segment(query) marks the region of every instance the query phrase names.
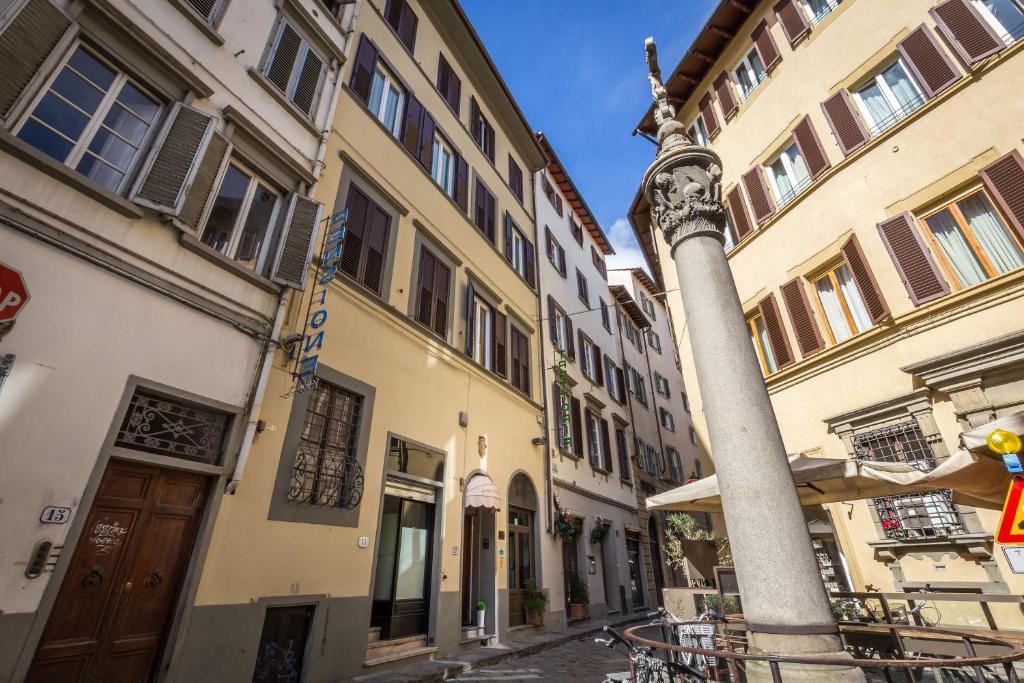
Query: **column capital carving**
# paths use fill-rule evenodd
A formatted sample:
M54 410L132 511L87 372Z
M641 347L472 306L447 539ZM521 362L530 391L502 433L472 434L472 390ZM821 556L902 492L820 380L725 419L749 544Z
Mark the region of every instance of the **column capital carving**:
M709 149L693 145L675 146L658 156L645 175L643 182L644 193L651 206L652 219L673 251L677 244L686 238L698 235L711 235L724 244L726 215L721 199L721 182L722 170L720 158Z

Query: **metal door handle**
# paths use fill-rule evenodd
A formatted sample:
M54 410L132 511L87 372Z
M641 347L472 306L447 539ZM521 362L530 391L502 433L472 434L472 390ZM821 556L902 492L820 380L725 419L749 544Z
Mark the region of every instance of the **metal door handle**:
M130 580L125 582L122 587L122 592L125 593L130 592L133 586L132 580L131 582Z

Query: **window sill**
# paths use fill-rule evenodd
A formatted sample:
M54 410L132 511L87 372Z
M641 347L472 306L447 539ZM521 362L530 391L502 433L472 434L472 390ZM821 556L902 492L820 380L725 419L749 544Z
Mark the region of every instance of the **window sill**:
M189 233L182 231L179 235L179 242L181 246L214 264L229 271L268 293L279 294L283 288L269 279L259 275L210 247Z
M875 541L869 541L868 546L880 551L903 551L916 548L942 546L961 546L971 548L978 548L978 550L969 550L973 555L983 554L992 555L988 549L994 537L990 534L969 532L942 537L907 539L892 539L888 538Z
M7 130L0 130L0 150L4 151L23 162L61 181L125 217L139 220L146 215L143 209L120 195L93 181L69 167L55 160L19 139Z
M223 46L225 42L224 38L206 21L204 20L180 0L171 0L171 4L205 35L212 42L219 46Z
M319 137L321 132L306 115L301 112L297 107L284 96L280 92L274 85L269 82L261 72L254 67L249 67L248 72L251 77L260 85L274 98L309 132L313 135Z

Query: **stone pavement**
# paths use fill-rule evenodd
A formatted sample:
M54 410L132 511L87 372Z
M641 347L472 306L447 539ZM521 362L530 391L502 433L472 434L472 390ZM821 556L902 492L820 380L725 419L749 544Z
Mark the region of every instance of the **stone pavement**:
M459 682L478 681L540 681L560 683L600 683L608 673L628 670L628 661L621 651L612 651L595 643L593 634L529 656L517 656L492 666L470 671L458 676L454 680Z
M642 613L616 618L577 622L562 630L550 630L523 636L516 640L489 647L482 647L454 655L440 656L433 660L416 662L403 667L384 670L350 679L354 683L433 683L463 675L456 680L492 680L495 672L504 672L495 680L517 680L515 671L520 667L537 668L542 665L551 669L549 673L528 672L523 680L576 681L602 681L604 672L623 670L629 668L624 655L614 653L592 642L606 623L617 628L646 620ZM571 672L570 660L588 668L586 676ZM507 671L499 665L513 658ZM476 671L491 678L472 678ZM538 657L536 667L529 662Z

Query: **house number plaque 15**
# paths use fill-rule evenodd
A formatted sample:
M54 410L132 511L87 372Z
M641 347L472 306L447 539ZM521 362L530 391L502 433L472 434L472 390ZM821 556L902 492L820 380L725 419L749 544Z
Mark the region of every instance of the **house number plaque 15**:
M46 506L42 511L40 517L40 522L50 524L64 524L71 518L71 507Z

